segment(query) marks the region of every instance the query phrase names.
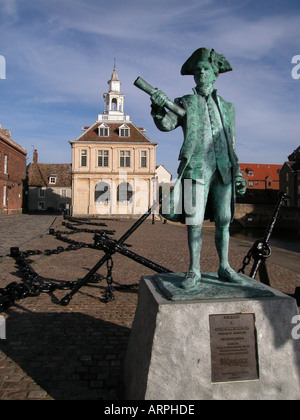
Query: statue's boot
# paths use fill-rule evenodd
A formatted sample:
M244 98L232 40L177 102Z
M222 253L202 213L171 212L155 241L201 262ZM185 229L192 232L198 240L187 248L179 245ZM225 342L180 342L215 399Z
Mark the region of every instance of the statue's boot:
M191 271L187 272L183 281L181 284L181 288L188 290L195 287L197 284L201 282L201 274L197 274Z
M190 263L189 270L186 274L181 286L184 289L190 289L194 287L201 282L200 261L200 257L202 242L202 226L188 226L188 241L190 253Z
M220 261L220 264L218 272L218 276L220 280L232 283L242 283L239 274L234 271L230 266L228 261L229 241L229 221L228 224L222 227L216 225L215 242Z
M218 276L220 280L232 283L236 283L239 284L241 283L241 279L238 273L237 273L229 266L225 267L220 267L218 271Z

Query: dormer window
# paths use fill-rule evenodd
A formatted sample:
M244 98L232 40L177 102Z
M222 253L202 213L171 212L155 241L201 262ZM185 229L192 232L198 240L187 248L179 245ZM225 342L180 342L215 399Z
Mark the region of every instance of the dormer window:
M105 124L101 124L98 129L98 135L101 137L108 137L109 135L109 127Z
M123 125L119 127L119 136L122 137L130 137L130 130L128 126L124 124Z
M57 175L50 175L49 180L49 184L56 184L56 181Z

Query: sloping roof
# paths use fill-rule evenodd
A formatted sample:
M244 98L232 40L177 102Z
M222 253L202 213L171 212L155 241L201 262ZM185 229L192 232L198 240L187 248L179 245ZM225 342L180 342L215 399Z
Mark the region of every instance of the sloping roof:
M264 180L268 177L272 178L275 181L279 180L279 170L281 169L282 165L272 164L258 164L244 163L240 163L240 169L246 173L249 177L249 179L258 180ZM253 171L253 177L248 175L249 171Z
M90 142L101 142L114 143L118 142L131 143L153 143L147 138L145 134L138 129L132 122L123 121L117 122L99 121L92 126L86 129L82 135L75 141ZM109 127L109 136L105 137L100 137L98 133L98 127L103 124ZM130 129L130 137L119 137L119 128L124 125L128 126Z
M12 140L10 136L11 136L10 130L4 129L2 129L1 123L0 125L0 139L12 147L16 149L20 152L25 155L27 154L27 151L21 146L13 140Z
M116 70L114 67L112 75L110 80L117 81L119 81L118 74L117 75Z
M300 161L286 161L283 166L287 165L291 170L295 172L300 170Z
M297 160L298 162L300 159L300 146L294 150L292 154L288 156L289 161L293 161Z
M29 165L28 172L28 185L31 186L54 187L71 187L71 180L72 182L71 173L71 164L50 164L38 163L34 163ZM56 175L56 184L50 184L49 181L50 176L54 176L52 175Z
M167 170L163 164L158 164L160 165L156 165L155 169L156 167L156 171L159 167L161 167L172 176L172 174Z

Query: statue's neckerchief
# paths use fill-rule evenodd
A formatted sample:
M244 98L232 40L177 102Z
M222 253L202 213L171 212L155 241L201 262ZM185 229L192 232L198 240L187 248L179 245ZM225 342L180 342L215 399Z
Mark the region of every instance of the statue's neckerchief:
M214 87L213 84L208 84L210 85L197 86L195 89L197 93L203 96L208 97L214 91Z

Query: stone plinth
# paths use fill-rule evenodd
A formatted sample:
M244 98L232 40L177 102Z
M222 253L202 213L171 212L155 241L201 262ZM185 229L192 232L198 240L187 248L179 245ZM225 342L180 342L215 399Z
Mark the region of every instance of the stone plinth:
M195 400L228 399L300 399L300 340L292 339L292 318L299 313L294 299L265 285L266 296L253 297L215 298L170 300L155 283L155 276L144 276L141 280L138 303L124 366L124 398L134 400ZM212 321L218 321L217 315L238 315L251 314L254 343L243 342L244 338L240 334L238 342L229 342L232 332L230 328L217 328L212 332ZM247 348L253 346L257 368L257 376L251 376L252 379L239 379L240 372L230 380L230 370L228 366L229 350L217 343L233 344L235 357L230 362L236 372L236 364L242 361L246 370L248 361ZM224 382L213 382L212 372L216 363L220 365L217 374L224 375ZM215 352L225 351L225 356L217 360ZM236 331L243 330L248 334L247 327L237 325ZM223 366L227 367L227 373L222 372ZM251 280L254 286L258 284L255 280Z

